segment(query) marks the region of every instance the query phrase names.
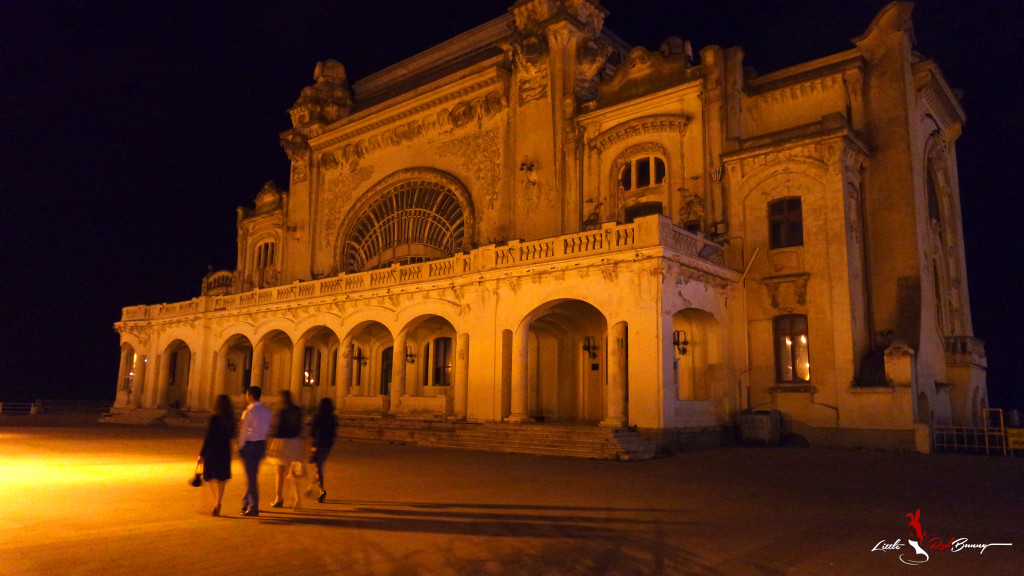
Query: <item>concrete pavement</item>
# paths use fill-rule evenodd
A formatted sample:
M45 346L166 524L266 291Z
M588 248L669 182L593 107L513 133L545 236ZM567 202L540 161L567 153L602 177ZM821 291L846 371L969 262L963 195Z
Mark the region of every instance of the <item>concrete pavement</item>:
M610 462L459 451L395 445L340 442L328 463L328 502L303 501L297 509L271 509L274 473L264 464L261 477L262 516L255 519L236 516L246 480L237 459L220 518L210 517L210 491L186 485L201 441L201 431L83 424L61 427L3 416L0 431L0 575L302 575L676 575L1019 574L1024 561L1024 459L797 448L732 447L688 453L642 462ZM929 556L924 565L912 566L900 561L919 559L907 542L911 534L905 515L919 509ZM978 549L963 544L1013 544Z

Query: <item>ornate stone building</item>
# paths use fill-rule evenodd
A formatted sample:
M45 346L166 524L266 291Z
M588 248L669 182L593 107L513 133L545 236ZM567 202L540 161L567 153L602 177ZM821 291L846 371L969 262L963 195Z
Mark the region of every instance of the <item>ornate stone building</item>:
M116 413L208 409L219 392L241 398L246 385L261 385L269 396L288 388L309 408L323 395L334 399L342 416L505 423L563 422L614 428L630 426L672 448L697 432L722 437L749 411L779 411L784 429L817 444L913 447L921 423L976 423L986 403L984 346L973 337L965 270L955 146L965 115L936 64L915 52L910 3L896 2L882 10L849 50L764 75L744 67L742 49L707 46L694 55L688 42L670 37L655 51L630 46L603 26L606 13L597 0L518 0L506 14L351 85L340 62L322 61L290 112L293 126L280 137L292 166L287 191L269 182L237 217L237 268L204 277L201 296L182 303L127 307L116 327L122 341Z

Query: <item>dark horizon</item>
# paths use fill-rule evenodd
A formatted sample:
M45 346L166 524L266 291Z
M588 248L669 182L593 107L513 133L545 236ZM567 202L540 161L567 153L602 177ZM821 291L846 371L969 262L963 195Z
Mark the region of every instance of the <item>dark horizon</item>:
M250 206L265 181L288 187L288 162L277 135L291 126L287 111L311 80L315 63L332 57L345 65L351 83L503 14L515 0L439 1L417 3L256 3L216 5L112 2L98 8L64 1L0 6L0 17L9 29L0 42L0 139L4 270L0 402L58 398L113 399L119 358L118 336L112 326L125 306L189 300L200 295L200 281L209 269L234 269L236 253L235 207ZM962 91L967 120L957 148L966 258L975 336L986 342L990 406L1024 409L1024 391L1015 384L1024 362L1011 347L1023 315L1012 297L1013 287L1024 287L1020 251L1006 232L1023 210L1014 189L1024 178L1024 166L1007 143L1024 131L1024 117L1009 108L1024 95L1024 8L998 1L920 0L913 11L918 52L936 61L951 86ZM691 41L695 54L708 45L743 46L747 64L764 73L847 50L887 2L827 0L695 3L661 0L637 3L601 0L609 14L604 25L631 44L654 49L669 35Z

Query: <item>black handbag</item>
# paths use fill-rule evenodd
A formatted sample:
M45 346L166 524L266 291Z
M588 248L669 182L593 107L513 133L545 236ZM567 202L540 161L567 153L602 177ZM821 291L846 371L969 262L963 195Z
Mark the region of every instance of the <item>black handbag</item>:
M195 470L194 476L190 479L189 484L193 487L198 487L202 485L202 469L201 465L197 464Z

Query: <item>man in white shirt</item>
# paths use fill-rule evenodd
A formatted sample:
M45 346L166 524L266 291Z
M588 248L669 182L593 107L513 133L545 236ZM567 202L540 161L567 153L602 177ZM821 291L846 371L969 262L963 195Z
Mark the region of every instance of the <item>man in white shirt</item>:
M271 410L260 402L262 391L258 386L252 386L247 389L246 395L249 405L242 414L239 428L238 447L247 477L247 490L242 502L242 516L259 516L258 474L259 466L266 453L266 442L269 432L272 416Z

